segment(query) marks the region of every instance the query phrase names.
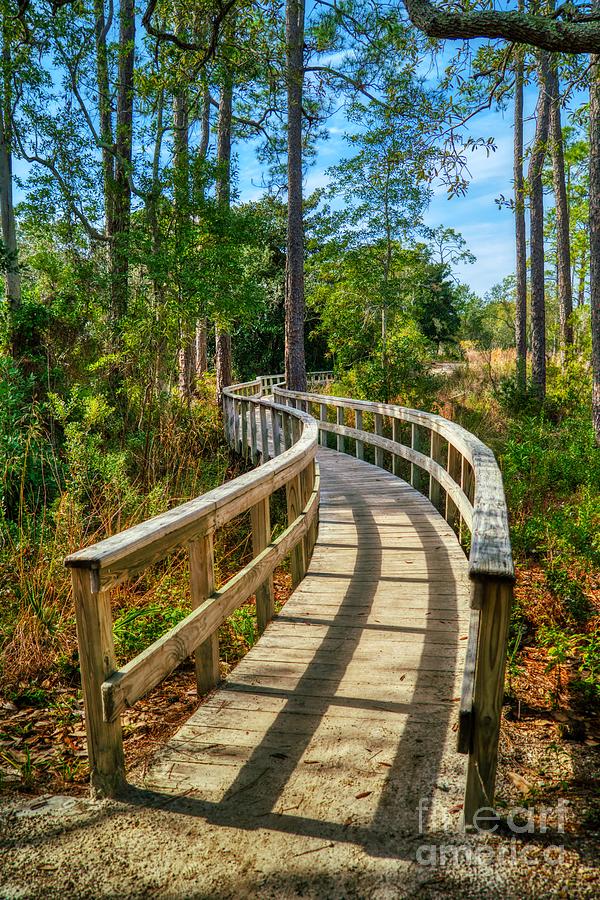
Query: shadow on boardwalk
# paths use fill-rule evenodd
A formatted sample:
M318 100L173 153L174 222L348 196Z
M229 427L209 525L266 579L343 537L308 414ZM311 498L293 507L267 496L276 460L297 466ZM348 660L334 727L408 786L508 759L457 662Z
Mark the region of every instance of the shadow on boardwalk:
M437 785L437 778L446 738L456 707L449 703L430 705L432 672L419 666L410 703L335 695L365 630L415 632L423 639L421 656L438 653L440 631L426 624L424 628L369 623L347 628L348 617L356 617L356 605L359 600L362 620L372 608L378 586L383 579L381 530L367 500L357 498L357 490L348 488L348 477L331 468L326 472L321 527L336 522L336 508L351 508L356 537L356 558L341 602L333 616L310 617L310 623L326 626L326 634L293 689L237 682L235 671L218 696L225 701L230 690L283 701L281 708L246 761L237 770L232 768L233 779L219 801L201 799L202 785L180 797L152 790L132 790L128 801L137 804L163 807L186 816L200 816L212 823L244 829L267 829L329 841L357 843L369 854L404 857L410 837L417 839L420 823L426 831ZM402 715L404 723L380 796L371 822L358 825L337 815L302 816L301 808L278 812L274 810L331 705ZM418 516L418 538L423 544L436 543L435 574L427 572L429 609L435 608L435 591L444 583L444 618L456 617L458 603L453 566L436 526L432 507L430 517L424 517L422 504ZM457 624L455 636L444 635L444 670L436 673L436 688L450 699L454 690L459 635ZM284 752L274 752L290 713L302 712L305 697L310 697L310 711L302 716L303 732L289 734ZM411 583L423 581L399 575L384 580L396 583L398 607L410 597ZM399 499L396 508L411 519L415 508L413 492L404 485L409 500L405 507ZM276 621L293 625L307 621L285 608ZM240 728L251 725L252 710L240 711ZM384 530L386 543L393 544L393 532L388 524ZM314 690L326 671L326 690ZM400 652L404 644L390 643L390 650ZM429 566L430 553L424 552L423 557ZM421 801L421 824L417 813ZM370 724L365 720L365 735Z

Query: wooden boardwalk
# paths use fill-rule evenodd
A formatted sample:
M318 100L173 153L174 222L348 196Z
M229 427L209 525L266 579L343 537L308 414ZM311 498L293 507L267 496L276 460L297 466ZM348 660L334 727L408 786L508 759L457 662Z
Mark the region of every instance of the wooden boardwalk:
M152 791L181 797L199 815L232 828L284 833L287 847L295 855L311 851L310 839L360 843L376 854L378 842L386 843L459 820L467 758L456 753L456 728L469 618L468 563L451 528L422 494L386 471L333 450L319 449L321 500L319 535L307 575L261 638L231 674L152 760L144 784Z

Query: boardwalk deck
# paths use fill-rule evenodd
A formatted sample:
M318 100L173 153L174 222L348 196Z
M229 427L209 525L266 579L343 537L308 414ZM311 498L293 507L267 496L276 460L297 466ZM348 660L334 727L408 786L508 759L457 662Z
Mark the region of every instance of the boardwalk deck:
M284 834L285 852L295 856L315 849L314 839L361 844L376 856L380 847L418 833L420 824L429 831L458 818L464 787L466 758L455 753L456 726L469 616L467 562L451 528L424 497L400 479L369 464L323 448L319 452L322 494L319 535L308 573L288 602L237 668L154 758L146 775L146 786L153 791L183 797L202 817L234 828ZM242 863L252 855L252 843L239 843L230 831Z

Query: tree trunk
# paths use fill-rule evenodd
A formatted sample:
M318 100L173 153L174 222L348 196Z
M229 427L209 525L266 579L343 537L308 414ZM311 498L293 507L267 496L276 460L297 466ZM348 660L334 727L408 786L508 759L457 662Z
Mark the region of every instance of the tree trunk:
M103 143L102 154L103 188L105 212L105 231L108 236L112 235L114 230L114 197L115 159L111 148L113 144L113 128L110 96L107 42L107 25L105 17L105 0L94 0L96 55L96 71L98 98L98 112L100 127L100 135Z
M555 200L557 252L557 286L562 350L573 344L573 334L572 319L573 305L571 275L570 233L569 209L565 176L565 166L563 140L561 123L559 79L553 62L549 70L548 90L551 99L549 124L552 159L553 185Z
M587 270L587 257L585 249L582 252L577 274L578 280L577 304L578 308L584 305L585 301L585 289Z
M196 329L196 377L200 376L206 372L208 368L207 355L207 321L205 317L198 321Z
M232 344L230 334L216 326L215 334L216 342L215 362L216 374L217 404L221 405L222 401L222 393L224 388L232 383Z
M223 78L219 107L217 145L217 166L216 199L219 206L228 208L230 204L231 186L231 133L233 90L233 85L231 74L226 71ZM223 388L232 383L232 350L230 334L217 325L216 330L216 380L217 402L221 405Z
M12 169L12 98L10 86L11 60L10 46L7 30L3 28L2 41L2 58L3 68L2 101L0 105L0 215L3 241L6 252L5 286L9 317L11 352L17 358L20 354L20 340L12 326L14 314L21 304L21 280L18 265L18 250L13 198Z
M132 139L134 84L135 31L135 5L133 0L121 0L119 19L118 87L117 102L116 155L114 175L113 231L111 237L111 295L113 319L118 331L118 322L127 313L128 299L128 275L129 267L128 242L131 212L131 196L130 181L132 158Z
M306 391L306 373L304 339L305 304L304 287L304 249L302 175L302 110L304 67L304 46L305 0L287 0L286 13L287 98L288 108L288 159L287 164L288 186L287 242L285 298L285 373L288 390Z
M542 178L549 130L550 98L547 88L549 65L548 52L540 51L538 55L538 72L539 94L536 112L536 131L528 171L530 195L530 258L531 282L532 359L532 385L540 401L544 401L546 389L546 338L544 264L544 216L543 183Z
M517 382L520 389L524 390L526 386L527 370L527 257L523 157L524 151L523 114L524 54L521 48L517 53L515 69L514 137L514 183L516 262L516 296L515 319L516 369Z
M591 314L593 388L592 392L593 424L597 443L600 447L600 54L594 54L592 58L590 93L590 177L589 200L590 262L590 292ZM598 11L600 3L596 2L593 10Z
M175 210L175 243L177 260L185 259L185 246L188 238L189 212L189 125L187 92L184 85L180 85L177 90L173 99L174 192ZM181 330L181 348L178 355L179 381L180 394L189 404L195 392L196 364L196 329L195 322L191 322L188 309L189 298L185 286L181 263L180 266L178 284Z

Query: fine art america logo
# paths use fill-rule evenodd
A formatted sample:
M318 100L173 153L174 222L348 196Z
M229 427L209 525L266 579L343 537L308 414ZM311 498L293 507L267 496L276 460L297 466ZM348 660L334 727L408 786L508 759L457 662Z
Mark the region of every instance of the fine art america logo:
M416 851L416 860L419 865L433 867L464 863L474 865L489 865L496 862L536 866L542 862L547 865L560 865L564 860L564 845L556 843L547 843L548 837L539 843L530 835L560 835L565 833L566 802L560 799L555 807L516 807L501 816L492 807L483 807L475 812L469 832L473 834L489 835L501 831L504 837L513 836L495 845L475 841L446 843L440 842L421 844ZM425 834L430 802L428 798L420 798L418 810L419 835ZM448 812L441 830L456 833L456 822Z

